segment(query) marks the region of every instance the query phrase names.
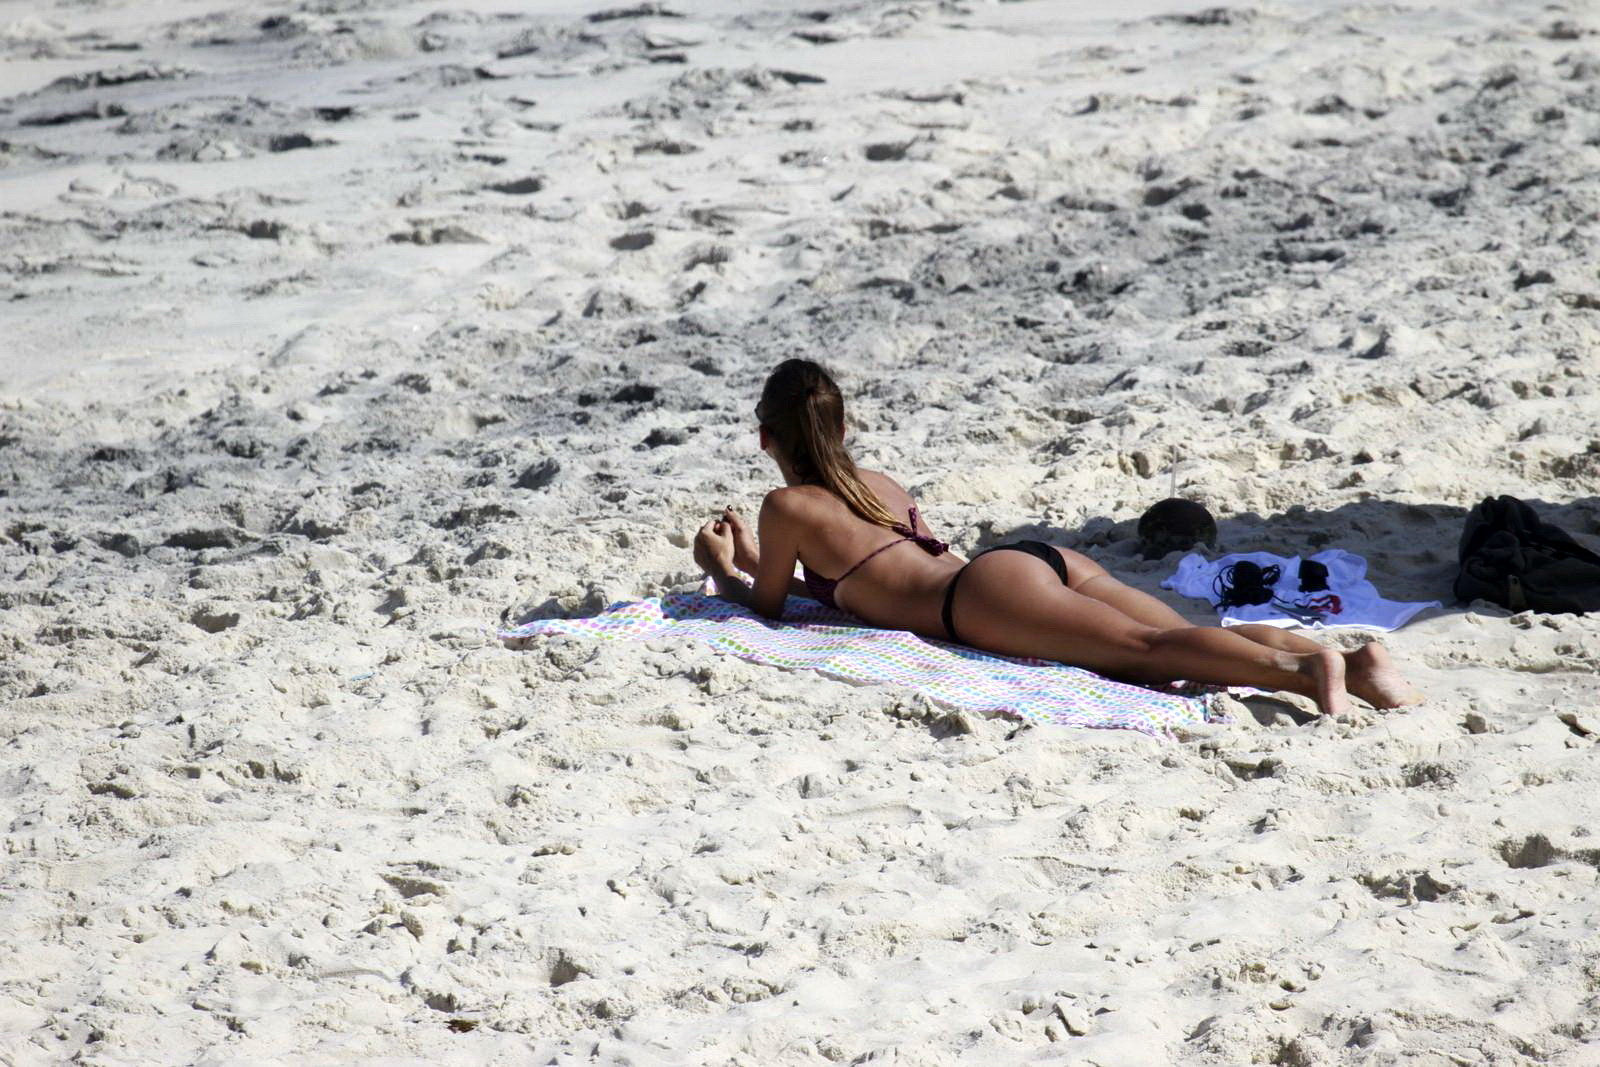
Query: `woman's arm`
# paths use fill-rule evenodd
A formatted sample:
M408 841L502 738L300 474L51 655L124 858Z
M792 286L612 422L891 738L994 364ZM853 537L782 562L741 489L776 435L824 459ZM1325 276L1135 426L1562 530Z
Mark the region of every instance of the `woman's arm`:
M722 518L706 523L696 535L694 548L695 560L715 582L719 596L750 608L767 618L780 619L785 598L791 594L806 595L805 585L792 577L798 555L797 524L792 505L777 490L764 499L758 523L762 551L755 551L747 529L730 507ZM746 585L740 569L753 569L754 585Z
M748 605L750 591L735 566L735 539L730 523L713 519L702 526L694 539L693 553L696 562L708 576L714 580L718 595L742 605Z
M793 495L776 489L765 496L758 518L758 533L761 550L757 564L754 587L751 593L750 607L763 616L772 619L780 619L785 599L792 593L807 595L803 585L794 578L794 570L798 557L800 518L795 512Z
M734 564L740 571L754 577L759 569L760 561L759 545L741 516L730 506L724 511L723 520L731 526L734 538ZM810 591L802 580L791 576L788 587L788 596L811 597Z
M721 519L730 529L733 540L733 553L732 560L735 567L749 575L754 576L758 569L760 556L759 547L753 534L741 515L730 505L725 508Z

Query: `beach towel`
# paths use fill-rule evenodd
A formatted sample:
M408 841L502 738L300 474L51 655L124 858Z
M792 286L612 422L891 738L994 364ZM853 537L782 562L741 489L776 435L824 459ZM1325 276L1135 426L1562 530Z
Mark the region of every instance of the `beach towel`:
M793 670L811 670L854 683L905 686L945 706L977 712L1000 712L1036 725L1137 730L1155 736L1168 737L1174 728L1224 720L1209 709L1209 699L1114 682L1087 671L1050 661L995 656L959 645L925 639L909 632L872 628L851 617L808 600L789 598L781 624L764 620L750 610L717 597L696 593L618 603L592 618L537 620L500 633L501 638L567 636L614 640L643 640L677 636L694 638L746 660Z
M1196 552L1182 559L1175 574L1160 584L1185 596L1209 600L1220 613L1222 626L1257 623L1285 627L1353 627L1392 632L1429 607L1440 607L1440 601L1397 602L1384 599L1366 577L1367 564L1363 557L1338 549L1328 549L1307 558L1282 557L1262 552L1231 554L1210 562Z

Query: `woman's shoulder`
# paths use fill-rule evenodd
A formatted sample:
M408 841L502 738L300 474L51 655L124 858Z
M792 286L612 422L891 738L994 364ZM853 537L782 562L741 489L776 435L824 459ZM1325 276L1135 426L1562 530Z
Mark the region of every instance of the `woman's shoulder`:
M770 511L783 516L797 516L811 513L831 503L837 503L837 498L820 486L804 485L780 486L770 491L763 497L762 511Z
M891 506L899 501L912 501L911 494L894 479L888 475L881 472L864 468L857 468L858 474L866 485L876 493L885 504Z

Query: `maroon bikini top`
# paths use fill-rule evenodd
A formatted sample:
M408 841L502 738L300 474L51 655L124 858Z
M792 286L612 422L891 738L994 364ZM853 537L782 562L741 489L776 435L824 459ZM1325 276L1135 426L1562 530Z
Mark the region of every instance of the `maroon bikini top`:
M908 524L896 523L888 528L901 536L897 540L890 542L871 552L835 579L828 579L816 574L802 563L803 581L813 598L827 607L838 609L834 596L837 585L879 554L901 543L913 542L933 556L941 555L948 550L948 544L931 536L917 533L918 509L913 506L908 510Z

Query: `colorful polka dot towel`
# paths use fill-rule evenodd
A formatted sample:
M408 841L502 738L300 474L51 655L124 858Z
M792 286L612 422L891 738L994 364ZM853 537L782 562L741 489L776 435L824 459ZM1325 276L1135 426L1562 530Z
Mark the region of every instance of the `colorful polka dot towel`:
M796 670L812 670L853 683L904 686L944 705L976 712L1005 714L1039 725L1136 730L1159 737L1169 737L1174 729L1219 720L1204 696L1187 696L1114 682L1087 671L1046 660L1003 657L901 631L870 628L851 617L808 600L789 598L781 624L764 620L747 609L720 598L694 593L618 603L594 618L534 620L498 634L504 639L565 635L610 640L643 640L674 636L691 637L749 661Z

